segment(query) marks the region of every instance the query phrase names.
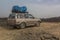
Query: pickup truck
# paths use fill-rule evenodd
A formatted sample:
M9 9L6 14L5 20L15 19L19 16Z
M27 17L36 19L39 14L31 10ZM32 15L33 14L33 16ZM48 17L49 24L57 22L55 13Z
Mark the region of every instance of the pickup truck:
M13 13L9 15L7 22L8 25L13 27L20 28L24 28L30 26L34 25L32 26L36 25L34 26L40 26L41 20L37 18L36 18L30 14L25 14L27 13L23 14L25 13Z

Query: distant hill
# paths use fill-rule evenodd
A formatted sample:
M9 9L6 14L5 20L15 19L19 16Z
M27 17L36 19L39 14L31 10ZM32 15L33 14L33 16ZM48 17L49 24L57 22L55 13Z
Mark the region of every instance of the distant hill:
M50 18L42 18L41 20L45 22L60 22L60 17L54 17Z
M4 21L2 22L7 21L7 17L2 17L4 18L0 18L0 22L2 21Z
M50 18L41 18L42 22L60 22L60 17L52 17ZM7 20L7 17L3 18L0 18L0 20L5 21Z
M2 17L4 18L0 18L0 20L6 20L8 18L6 17Z

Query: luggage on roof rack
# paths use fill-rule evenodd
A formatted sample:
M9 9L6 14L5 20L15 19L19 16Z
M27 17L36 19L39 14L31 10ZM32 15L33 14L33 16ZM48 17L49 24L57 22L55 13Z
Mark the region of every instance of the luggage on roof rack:
M20 7L18 6L13 6L12 11L12 12L17 13L23 13L27 12L27 7L25 6Z

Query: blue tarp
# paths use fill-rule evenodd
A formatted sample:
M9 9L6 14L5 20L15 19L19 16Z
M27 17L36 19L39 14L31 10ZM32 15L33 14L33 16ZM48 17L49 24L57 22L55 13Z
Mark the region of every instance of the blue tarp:
M13 6L12 11L13 12L23 12L23 13L27 11L27 7L25 6L20 7L18 6Z

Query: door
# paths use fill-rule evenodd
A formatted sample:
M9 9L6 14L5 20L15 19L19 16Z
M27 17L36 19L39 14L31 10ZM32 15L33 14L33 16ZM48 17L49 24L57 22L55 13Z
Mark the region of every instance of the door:
M31 14L27 14L25 17L25 19L28 25L34 25L34 20L35 20L33 16Z

